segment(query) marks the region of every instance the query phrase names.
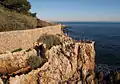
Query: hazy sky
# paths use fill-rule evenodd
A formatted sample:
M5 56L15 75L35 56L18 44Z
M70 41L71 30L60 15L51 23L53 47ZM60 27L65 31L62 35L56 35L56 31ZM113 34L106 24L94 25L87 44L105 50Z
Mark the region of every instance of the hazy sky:
M52 21L119 21L120 23L120 0L29 0L32 6L31 12L36 12L38 17L43 20Z

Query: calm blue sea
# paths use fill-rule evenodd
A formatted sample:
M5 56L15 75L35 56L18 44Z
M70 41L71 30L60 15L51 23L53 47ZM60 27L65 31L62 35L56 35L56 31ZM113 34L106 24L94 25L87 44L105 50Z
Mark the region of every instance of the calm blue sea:
M119 66L120 64L120 23L110 22L62 22L62 24L64 24L68 26L70 26L64 30L67 31L69 36L73 38L73 39L80 40L93 40L97 43L95 43L96 59L96 64L105 64L115 66Z

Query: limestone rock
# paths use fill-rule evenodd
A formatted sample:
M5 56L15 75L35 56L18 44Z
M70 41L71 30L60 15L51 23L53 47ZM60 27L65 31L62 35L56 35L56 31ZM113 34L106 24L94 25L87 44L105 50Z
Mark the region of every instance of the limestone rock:
M47 54L48 61L42 67L37 69L38 70L33 70L29 73L25 75L22 75L14 77L10 77L9 81L10 83L11 84L45 84L68 84L66 83L72 84L76 84L74 83L81 84L94 84L94 58L95 54L94 47L94 42L90 43L75 43L71 40L67 40L60 45L54 46L49 50L48 49L46 56Z
M33 49L32 51L28 52L22 51L13 53L3 54L0 55L0 73L4 74L9 73L9 74L14 72L20 69L30 66L32 68L34 68L39 67L40 63L40 58L36 55L36 51Z
M0 79L0 84L4 84L1 78Z

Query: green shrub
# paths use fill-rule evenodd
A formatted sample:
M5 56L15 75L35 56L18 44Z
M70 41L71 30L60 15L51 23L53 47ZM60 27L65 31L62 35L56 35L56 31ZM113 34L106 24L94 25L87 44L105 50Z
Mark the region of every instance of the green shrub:
M55 45L59 45L61 43L60 38L54 35L49 35L45 34L41 36L40 36L38 40L36 41L41 42L46 44L46 48L49 49L53 46Z
M18 48L18 49L12 51L11 53L22 51L22 48Z
M31 51L31 49L30 47L28 50L25 51L27 52Z
M30 16L35 17L36 17L37 13L30 13Z
M30 2L29 4L28 0L0 0L0 4L9 9L9 10L13 10L18 12L27 14L31 7Z

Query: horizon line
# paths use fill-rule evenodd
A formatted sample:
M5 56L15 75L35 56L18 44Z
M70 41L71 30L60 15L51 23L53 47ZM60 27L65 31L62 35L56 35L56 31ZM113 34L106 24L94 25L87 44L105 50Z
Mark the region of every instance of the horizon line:
M47 21L50 22L107 22L116 23L120 23L120 21Z

